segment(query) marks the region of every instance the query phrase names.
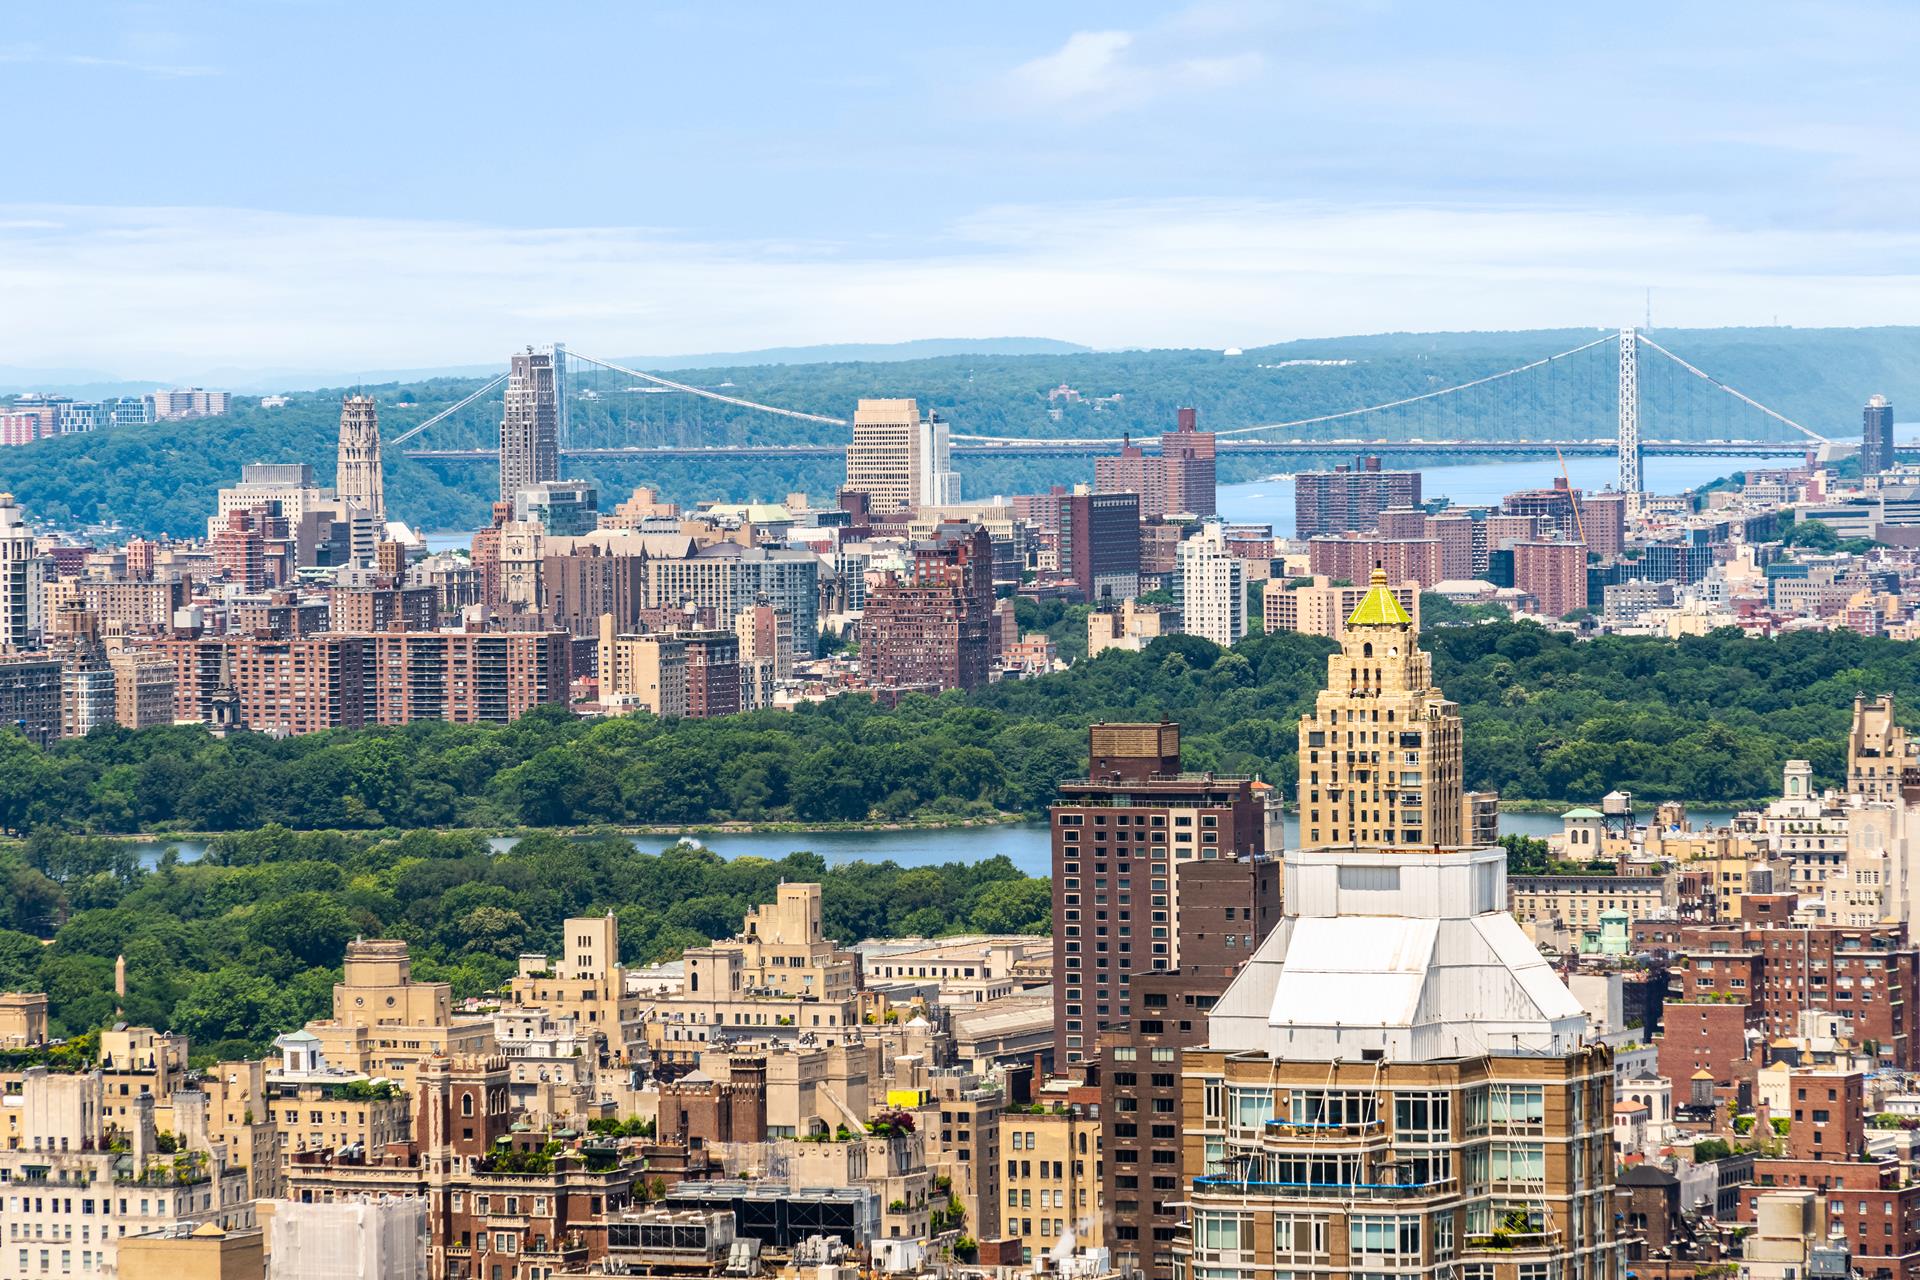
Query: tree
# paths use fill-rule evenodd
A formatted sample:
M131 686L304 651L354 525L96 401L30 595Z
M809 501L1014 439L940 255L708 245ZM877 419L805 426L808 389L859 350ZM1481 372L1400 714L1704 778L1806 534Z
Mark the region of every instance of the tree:
M1051 884L1046 880L1023 878L991 884L982 889L974 901L967 924L975 931L990 934L1022 934L1045 935L1051 931Z

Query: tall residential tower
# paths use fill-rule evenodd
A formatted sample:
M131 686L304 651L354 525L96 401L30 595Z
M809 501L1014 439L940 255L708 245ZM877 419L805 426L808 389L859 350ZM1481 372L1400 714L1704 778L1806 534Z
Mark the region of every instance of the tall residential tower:
M538 351L530 348L511 357L499 443L501 498L510 503L521 488L559 478L560 375L553 350Z
M1374 570L1369 591L1347 619L1341 652L1328 657L1328 679L1312 714L1299 722L1299 845L1304 849L1371 845L1454 846L1462 843L1462 729L1457 707L1433 684L1431 658L1417 646L1417 626L1390 589L1385 572Z

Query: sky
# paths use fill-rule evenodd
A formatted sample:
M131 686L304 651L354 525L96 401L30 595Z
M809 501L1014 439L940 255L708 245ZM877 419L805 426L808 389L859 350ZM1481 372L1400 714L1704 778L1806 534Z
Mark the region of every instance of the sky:
M1920 5L1831 3L1403 4L1388 0L966 5L338 3L327 1L69 3L11 8L0 43L8 179L0 193L0 365L175 378L236 370L386 368L489 362L530 341L619 356L932 337L1045 336L1100 346L1240 346L1350 332L1635 324L1648 303L1661 326L1920 324Z

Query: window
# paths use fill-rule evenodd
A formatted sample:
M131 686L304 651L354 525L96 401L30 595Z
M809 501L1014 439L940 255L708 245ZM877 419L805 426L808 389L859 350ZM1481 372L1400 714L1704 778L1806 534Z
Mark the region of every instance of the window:
M1252 1251L1253 1245L1252 1214L1210 1212L1201 1211L1194 1215L1194 1241L1197 1249L1209 1250Z
M1274 1118L1273 1091L1269 1088L1254 1088L1231 1085L1227 1087L1228 1127L1241 1130L1258 1129Z
M1418 1265L1421 1259L1421 1219L1417 1217L1401 1217L1356 1215L1349 1218L1349 1249L1351 1255L1362 1256L1366 1263L1385 1265Z
M1322 1215L1291 1213L1277 1213L1275 1217L1275 1263L1294 1263L1309 1264L1327 1261L1329 1226L1328 1218Z

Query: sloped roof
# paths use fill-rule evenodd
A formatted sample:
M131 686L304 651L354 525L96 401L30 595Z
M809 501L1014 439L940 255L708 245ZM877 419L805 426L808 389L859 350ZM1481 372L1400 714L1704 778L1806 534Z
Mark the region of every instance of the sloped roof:
M1412 619L1388 588L1387 577L1383 568L1376 567L1371 573L1369 589L1347 620L1347 627L1372 626L1411 626Z

